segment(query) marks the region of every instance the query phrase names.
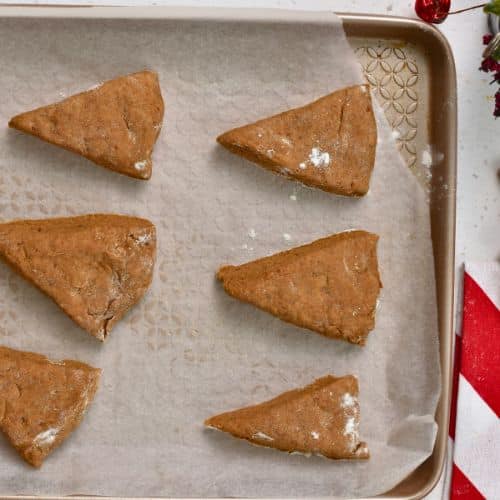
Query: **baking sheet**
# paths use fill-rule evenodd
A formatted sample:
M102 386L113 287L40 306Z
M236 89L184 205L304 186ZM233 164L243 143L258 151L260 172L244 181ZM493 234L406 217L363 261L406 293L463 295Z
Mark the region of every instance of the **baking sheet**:
M90 212L121 212L148 217L157 225L159 250L154 283L146 297L111 334L108 343L100 345L75 326L47 299L4 266L0 267L0 334L5 345L42 352L54 357L74 357L104 368L102 386L82 426L37 472L27 468L2 441L0 481L7 493L196 496L369 496L392 488L431 453L436 430L433 416L440 391L434 279L427 196L400 159L387 125L380 117L377 159L369 194L364 199L347 199L307 188L274 176L217 147L213 138L226 129L307 102L340 87L361 81L360 72L335 15L323 14L324 23L295 24L209 23L181 21L1 20L0 87L3 103L0 115L3 124L17 112L56 100L108 78L147 67L158 70L166 103L165 124L154 154L155 164L152 180L144 184L96 167L64 151L6 129L0 133L1 219L56 216ZM284 323L226 296L213 278L220 264L242 262L352 227L380 233L379 257L383 286L376 327L364 349L327 339ZM287 389L303 385L326 373L359 375L362 413L361 437L368 442L373 457L367 462L334 462L315 457L309 459L260 448L203 429L202 422L208 415L270 398Z

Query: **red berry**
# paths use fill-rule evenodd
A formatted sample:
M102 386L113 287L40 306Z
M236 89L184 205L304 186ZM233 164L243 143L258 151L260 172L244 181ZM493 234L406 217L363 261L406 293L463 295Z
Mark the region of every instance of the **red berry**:
M493 35L489 33L485 35L483 35L483 43L484 45L488 45L491 41L493 39Z
M448 13L450 9L451 0L416 0L415 5L415 11L420 18L426 22L438 24L443 22L447 17Z
M500 71L500 63L496 61L491 57L487 57L489 58L484 59L481 64L480 69L481 70L485 72L489 72L491 71L495 72Z

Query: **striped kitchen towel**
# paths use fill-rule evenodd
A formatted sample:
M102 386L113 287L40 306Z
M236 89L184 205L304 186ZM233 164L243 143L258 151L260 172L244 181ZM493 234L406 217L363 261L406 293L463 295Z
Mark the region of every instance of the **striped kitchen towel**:
M500 499L500 301L500 263L472 263L465 265L463 296L462 336L456 335L454 378L454 387L451 412L450 437L454 442L450 498L462 500L489 499Z

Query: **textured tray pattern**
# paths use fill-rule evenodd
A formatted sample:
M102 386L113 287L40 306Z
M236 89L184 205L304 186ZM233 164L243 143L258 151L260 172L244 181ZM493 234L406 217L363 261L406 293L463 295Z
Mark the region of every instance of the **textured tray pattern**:
M426 66L417 48L405 42L378 41L354 40L355 52L362 65L364 74L378 99L393 130L393 134L398 144L398 148L406 161L408 166L415 174L423 185L429 188L430 178L430 173L428 165L422 163L418 153L425 147L427 133L424 113L427 107L426 96L422 96L426 83L426 75L420 66Z

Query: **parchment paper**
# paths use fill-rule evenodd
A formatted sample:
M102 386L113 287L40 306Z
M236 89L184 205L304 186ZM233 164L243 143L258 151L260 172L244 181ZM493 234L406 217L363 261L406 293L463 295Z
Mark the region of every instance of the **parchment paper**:
M379 144L370 193L362 199L349 199L309 189L265 171L217 147L215 137L224 130L308 102L335 89L361 81L360 71L337 19L330 13L331 23L322 25L72 20L0 20L0 123L0 216L3 220L114 211L151 218L158 228L158 257L153 286L143 301L117 326L103 346L73 324L53 303L2 264L0 268L0 342L11 347L41 352L55 358L74 357L104 369L101 389L79 429L36 471L26 466L4 440L0 440L0 493L198 496L264 496L375 495L397 484L431 453L437 428L433 418L439 392L439 370L433 266L427 197L399 157L385 121L379 119ZM363 349L286 324L226 295L213 277L220 264L243 262L350 228L362 228L380 234L379 260L383 286L375 329ZM166 104L165 124L155 151L153 179L142 183L99 168L77 156L6 128L9 116L53 101L101 81L146 67L158 70ZM367 462L336 462L316 457L293 456L249 444L203 428L203 420L212 414L265 400L329 373L358 375L361 389L361 437L368 442L373 457Z

